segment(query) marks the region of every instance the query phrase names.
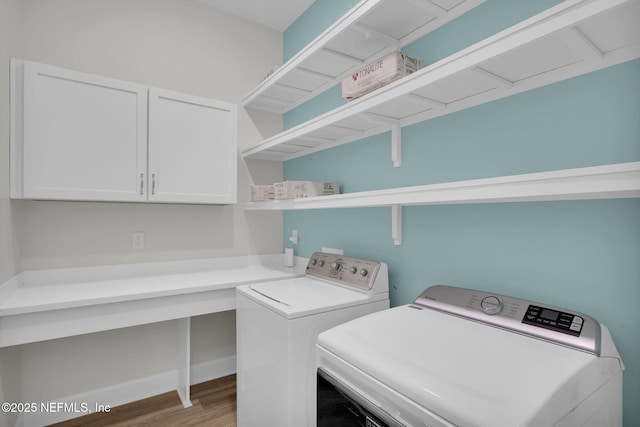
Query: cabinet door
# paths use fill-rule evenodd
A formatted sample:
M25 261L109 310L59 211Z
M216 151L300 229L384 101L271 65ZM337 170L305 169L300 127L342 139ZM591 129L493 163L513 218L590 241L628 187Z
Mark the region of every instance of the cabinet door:
M23 62L23 72L22 139L16 145L22 147L22 198L44 199L118 201L140 201L146 198L147 87L140 85L34 63Z
M199 97L158 89L149 89L149 201L162 202L227 204L236 203L237 183L237 109L236 105Z

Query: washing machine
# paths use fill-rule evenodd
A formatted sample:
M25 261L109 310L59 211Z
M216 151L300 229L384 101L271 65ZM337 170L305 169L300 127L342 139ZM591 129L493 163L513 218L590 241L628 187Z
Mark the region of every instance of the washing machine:
M608 329L586 314L511 297L449 286L434 286L424 291L414 303L371 314L331 329L319 335L317 347L317 427L333 426L528 427L622 427L622 380L624 367Z
M364 315L389 308L388 269L385 263L318 252L309 257L304 277L239 286L236 291L237 375L237 422L240 427L258 426L299 427L315 424L316 380L315 347L318 334L332 327Z

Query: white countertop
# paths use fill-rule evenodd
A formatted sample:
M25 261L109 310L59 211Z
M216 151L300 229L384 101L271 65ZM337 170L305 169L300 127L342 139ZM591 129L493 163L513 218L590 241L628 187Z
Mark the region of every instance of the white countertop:
M69 268L22 272L0 286L0 347L39 340L128 326L227 310L235 308L235 287L241 285L290 278L304 275L307 259L296 257L294 268L285 267L283 254L249 256L76 268Z
M305 273L299 268L288 268L283 265L282 254L265 256L222 258L217 259L163 263L149 263L137 265L129 265L36 271L21 273L21 282L0 304L0 316L10 315L116 302L198 292L235 287L239 285L294 277Z

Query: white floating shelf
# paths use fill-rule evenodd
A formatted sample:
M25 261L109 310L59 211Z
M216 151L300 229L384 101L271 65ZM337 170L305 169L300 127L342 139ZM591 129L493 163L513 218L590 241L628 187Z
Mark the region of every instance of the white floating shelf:
M394 163L398 165L400 161L397 157L400 152L399 128L584 74L631 60L640 58L640 0L568 0L489 38L360 98L272 137L244 151L243 157L282 161L291 159L392 130Z
M423 205L467 204L569 200L631 198L640 198L640 162L625 163L543 172L454 182L334 195L298 199L243 203L244 210L300 210L334 208L347 208L393 206L393 222L392 226L395 244L401 244L401 211L397 208L402 206Z
M340 82L342 78L384 54L398 49L414 41L484 2L486 0L362 0L245 97L243 106L251 108L282 113L288 111Z
M286 200L279 200L259 202L247 202L242 205L245 210L290 210L369 207L401 205L430 205L476 203L515 202L619 198L640 198L640 162L632 162L599 166L543 172L407 187Z

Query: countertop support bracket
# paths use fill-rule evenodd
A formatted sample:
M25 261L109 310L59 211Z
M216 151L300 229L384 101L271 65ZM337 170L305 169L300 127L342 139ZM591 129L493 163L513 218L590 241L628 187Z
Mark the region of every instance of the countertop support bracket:
M178 349L179 353L178 362L178 383L177 392L184 408L192 407L192 403L190 399L190 393L191 377L190 372L191 368L190 359L190 352L191 344L190 340L191 336L191 326L190 317L178 319Z

